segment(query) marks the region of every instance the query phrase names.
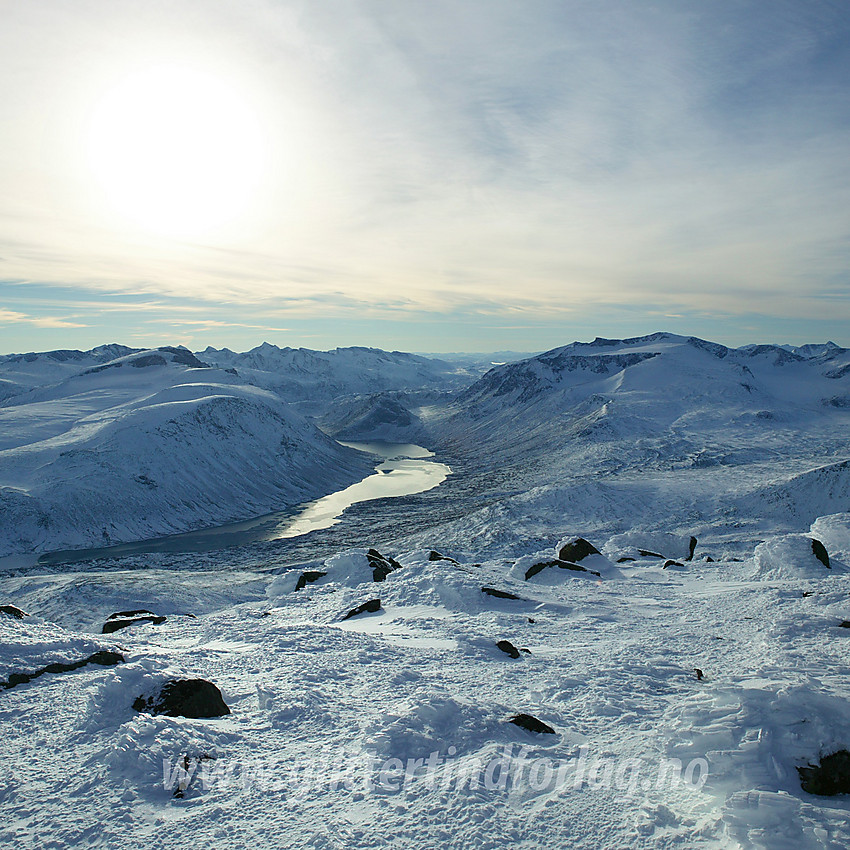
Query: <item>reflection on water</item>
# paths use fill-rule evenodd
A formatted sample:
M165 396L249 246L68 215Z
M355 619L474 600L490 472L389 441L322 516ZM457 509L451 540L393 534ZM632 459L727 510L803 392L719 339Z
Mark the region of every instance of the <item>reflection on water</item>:
M347 446L386 458L373 474L341 491L328 495L305 506L300 514L279 524L272 539L290 538L335 525L345 510L353 504L376 499L404 496L429 490L443 482L451 470L447 465L423 459L433 457L433 453L422 447L410 444L368 443L342 442Z
M245 544L291 538L336 525L345 510L356 503L377 499L405 496L429 490L441 484L452 471L447 465L431 460L433 453L419 445L378 442L343 442L347 446L383 458L376 471L360 481L342 490L319 499L287 510L268 514L248 520L155 539L98 548L62 551L45 554L38 558L38 563L49 564L153 553L182 553L210 551ZM31 563L35 561L34 556L10 556L17 559L26 558ZM4 557L0 562L0 567L12 567Z

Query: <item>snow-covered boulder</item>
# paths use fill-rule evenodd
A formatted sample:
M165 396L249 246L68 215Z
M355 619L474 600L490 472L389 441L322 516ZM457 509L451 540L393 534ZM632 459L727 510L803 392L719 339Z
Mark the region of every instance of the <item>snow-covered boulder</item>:
M400 564L391 557L383 555L375 548L350 550L332 557L326 563L329 580L342 584L351 585L367 582L382 582L389 573L401 568Z
M374 548L356 548L339 553L327 559L321 569L309 570L291 570L276 577L270 584L267 590L268 598L273 599L287 595L303 588L310 584L318 584L334 583L345 586L355 586L363 583L384 581L389 574L401 568L401 564L390 556L384 555Z
M560 541L556 547L556 555L559 559L573 563L578 563L589 556L602 554L596 547L584 538L576 536L571 536Z
M29 676L46 674L61 675L87 660L99 665L107 655L120 657L109 643L94 637L69 631L34 617L28 617L20 620L2 616L0 620L0 682L15 682L23 675Z
M17 619L23 619L29 615L26 612L14 605L8 604L0 605L0 614Z
M811 535L822 542L829 553L845 560L850 560L850 513L838 513L830 515L818 517L811 526Z
M513 565L509 571L510 578L523 581L531 581L542 584L559 584L571 578L582 578L596 580L621 576L617 567L601 554L589 554L580 559L580 563L572 562L560 559L552 554L551 550L544 550L539 552L521 557Z
M651 531L634 530L615 535L609 539L603 548L603 553L614 562L629 560L639 561L645 558L671 560L691 560L697 544L696 537L660 531Z
M170 717L207 718L223 716L232 713L224 701L220 690L212 683L203 679L169 679L152 693L137 697L131 707L137 712L156 715L165 715Z
M802 534L789 534L775 537L759 544L756 548L753 557L755 565L754 577L775 579L809 577L822 577L830 574L831 566L827 551L820 540Z

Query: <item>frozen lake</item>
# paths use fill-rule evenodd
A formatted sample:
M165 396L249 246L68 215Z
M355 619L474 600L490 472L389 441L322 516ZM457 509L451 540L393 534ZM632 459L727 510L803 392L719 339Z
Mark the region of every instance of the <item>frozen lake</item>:
M247 520L164 537L98 548L58 551L38 556L37 563L48 564L153 553L183 553L208 551L246 544L298 537L337 524L346 509L357 503L378 499L406 496L430 490L442 483L452 471L448 465L435 461L433 452L419 445L378 442L340 442L344 445L370 454L380 461L374 473L344 489L308 503ZM0 566L16 567L36 563L36 557L22 555L0 560Z

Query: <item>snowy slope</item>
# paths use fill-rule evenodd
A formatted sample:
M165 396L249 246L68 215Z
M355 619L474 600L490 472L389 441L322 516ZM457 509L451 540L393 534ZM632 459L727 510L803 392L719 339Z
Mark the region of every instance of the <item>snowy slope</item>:
M850 352L835 345L725 347L691 338L657 334L637 339L576 343L490 372L462 394L421 393L422 382L400 389L362 390L379 376L313 379L333 429L398 435L415 426L440 437L436 458L451 461L454 474L427 494L362 503L334 528L295 539L189 555L155 554L0 571L0 604L14 604L34 615L18 620L0 612L0 679L110 650L124 655L124 663L50 673L0 692L0 765L0 845L182 849L187 842L220 848L551 848L665 850L843 850L850 845L850 795L821 797L802 790L798 770L850 746L847 650L850 635L850 489L848 476ZM27 545L46 545L54 521L76 535L90 532L133 535L258 504L272 494L285 500L358 472L360 461L320 434L259 383L274 375L274 353L245 367L167 349L132 353L52 379L0 405L2 536L29 533ZM139 714L132 703L167 679L203 677L219 686L231 715L199 719ZM115 612L142 609L167 617L102 636L103 623ZM554 731L533 733L508 721L528 713ZM9 518L9 508L38 503L50 509ZM577 536L599 550L580 553ZM376 611L347 616L368 602Z
M253 516L323 495L359 479L369 469L361 457L329 439L267 391L239 384L236 375L205 367L185 349L162 349L131 354L89 369L58 384L33 390L9 400L0 410L0 554L87 546L146 538Z

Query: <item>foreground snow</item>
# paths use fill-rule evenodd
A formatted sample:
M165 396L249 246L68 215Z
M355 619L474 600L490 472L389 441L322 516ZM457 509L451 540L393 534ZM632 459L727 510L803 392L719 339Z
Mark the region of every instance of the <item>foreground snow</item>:
M844 848L850 843L847 798L817 798L801 791L795 768L850 744L846 658L850 551L836 543L850 528L850 515L817 521L834 532L830 571L816 560L782 565L783 554L802 554L781 540L771 550L773 572L764 575L765 554L738 562L702 560L713 548L701 542L694 561L666 570L655 557L619 564L618 574L597 579L562 570L557 582L524 581L502 558L475 564L430 559L427 549L395 554L399 567L376 583L363 549L305 567L328 574L294 591L302 567L271 572L159 569L6 577L0 586L5 597L45 619L0 617L3 672L106 646L126 653L127 664L45 676L0 693L3 773L1 838L6 845L184 847L186 840L218 847L521 847ZM173 676L202 677L217 683L233 713L221 719L197 720L139 715L130 707L135 697ZM112 612L143 607L169 617L161 626L138 625L108 637L94 634ZM554 735L530 733L507 722L516 713L529 713L556 729ZM346 612L370 598L381 598L380 611L342 620ZM503 638L531 651L514 660L494 646ZM191 775L183 798L172 796L186 755ZM623 537L598 543L605 552L621 551ZM503 600L482 592L486 586L521 597Z

